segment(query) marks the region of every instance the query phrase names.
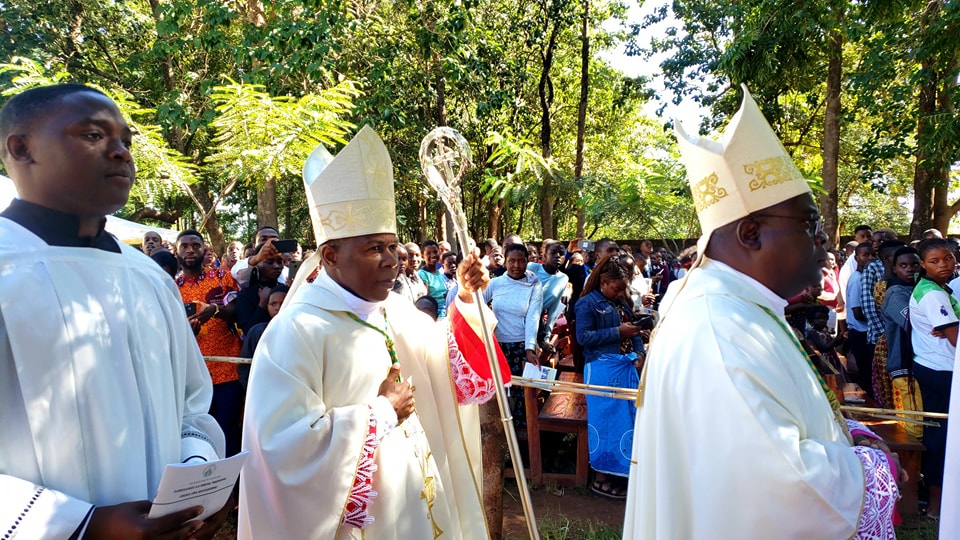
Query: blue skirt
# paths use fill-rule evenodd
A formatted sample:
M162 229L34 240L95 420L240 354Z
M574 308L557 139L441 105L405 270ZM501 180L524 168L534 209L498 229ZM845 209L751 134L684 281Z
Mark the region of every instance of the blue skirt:
M628 477L633 444L634 423L636 415L635 401L588 395L586 399L588 423L588 440L590 465L596 472ZM586 384L635 389L639 386L638 373L632 362L637 358L634 354L604 354L585 365L584 380Z

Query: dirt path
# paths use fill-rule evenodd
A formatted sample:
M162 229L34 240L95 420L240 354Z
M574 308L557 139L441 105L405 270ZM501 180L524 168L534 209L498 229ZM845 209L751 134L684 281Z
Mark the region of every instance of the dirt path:
M606 499L592 495L584 488L553 488L544 486L531 490L531 496L535 516L539 523L550 522L561 525L567 520L586 523L605 524L619 532L622 528L626 503ZM527 538L527 526L516 485L508 479L504 494L504 537L514 539Z

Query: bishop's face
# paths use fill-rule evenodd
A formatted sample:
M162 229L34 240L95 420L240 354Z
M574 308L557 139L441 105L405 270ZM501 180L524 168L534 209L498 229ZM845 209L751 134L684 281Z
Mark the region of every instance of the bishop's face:
M398 259L396 253L398 245L397 235L391 233L380 233L342 239L331 241L321 247L324 268L336 282L357 296L367 301L376 302L385 300L392 289L397 275Z

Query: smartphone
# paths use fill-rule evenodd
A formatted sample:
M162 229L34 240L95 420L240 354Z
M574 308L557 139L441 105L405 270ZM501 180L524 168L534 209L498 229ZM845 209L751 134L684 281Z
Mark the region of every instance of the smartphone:
M595 242L590 240L582 240L578 242L578 247L586 251L593 251L595 247Z
M184 305L186 312L187 316L190 317L196 315L197 305L196 303L191 302L189 303L184 303Z
M277 240L273 242L273 246L281 253L292 253L296 251L297 247L297 241L292 239L287 239L283 240Z
M292 284L298 271L302 261L290 261L288 268L288 273L286 281L288 285Z

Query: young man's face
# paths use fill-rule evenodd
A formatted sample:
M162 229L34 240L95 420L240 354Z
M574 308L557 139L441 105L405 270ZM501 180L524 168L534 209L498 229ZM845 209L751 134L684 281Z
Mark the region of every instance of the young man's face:
M911 253L903 254L894 261L893 271L897 278L908 283L915 283L915 278L919 273L921 266L921 262L918 255Z
M864 230L856 231L854 239L858 243L856 244L860 244L871 240L872 236L872 232L868 229Z
M453 277L457 269L456 258L455 256L445 256L443 260L442 266L444 274L445 274L449 277Z
M276 230L269 228L261 230L257 234L255 240L254 247L260 246L268 239L272 238L276 240L280 239L278 232Z
M263 260L258 266L261 281L271 282L277 280L283 271L284 265L284 255L277 255L277 256Z
M420 266L422 261L422 257L420 249L417 247L411 246L407 248L407 268L414 271L418 270Z
M544 259L544 263L555 267L560 265L562 261L564 252L564 247L559 244L551 244L546 251Z
M242 253L244 248L243 244L239 242L234 241L229 244L227 250L227 254L235 261L239 259Z
M862 271L873 259L873 253L872 249L860 249L858 248L855 252L855 259L857 263L858 270Z
M275 317L278 313L287 294L283 292L275 292L270 295L268 299L268 304L267 308L270 318Z
M491 267L498 268L504 265L504 257L502 251L500 247L495 247L492 251L490 257Z
M189 234L180 238L177 242L177 257L181 266L187 270L196 271L202 269L205 255L205 242L198 236Z
M143 239L142 250L144 253L149 255L152 251L161 245L162 239L157 233L149 232L144 235Z
M48 110L40 112L25 134L13 134L7 137L4 161L15 180L22 199L82 218L101 217L114 212L125 204L134 181L136 169L130 151L132 132L115 104L107 96L86 91L72 93L58 99Z
M406 250L403 246L398 246L396 250L395 254L398 260L398 270L397 275L399 275L400 271L408 270L408 254Z

